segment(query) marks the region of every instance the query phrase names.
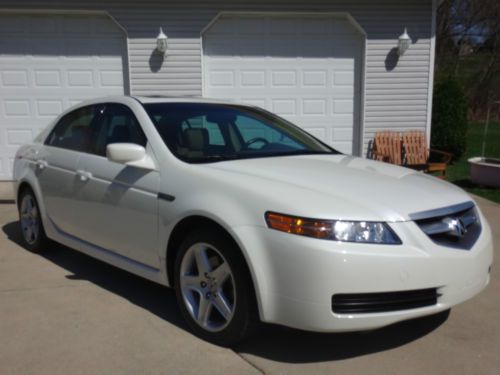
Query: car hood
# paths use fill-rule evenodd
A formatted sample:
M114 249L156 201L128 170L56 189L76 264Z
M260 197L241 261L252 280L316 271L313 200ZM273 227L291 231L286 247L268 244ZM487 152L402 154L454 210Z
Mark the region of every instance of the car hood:
M217 174L221 173L228 176L233 183L261 197L259 202L266 201L266 210L276 211L303 216L327 219L402 221L410 220L410 214L470 201L470 197L460 189L449 183L413 170L367 159L343 155L304 155L247 159L209 164L205 166Z

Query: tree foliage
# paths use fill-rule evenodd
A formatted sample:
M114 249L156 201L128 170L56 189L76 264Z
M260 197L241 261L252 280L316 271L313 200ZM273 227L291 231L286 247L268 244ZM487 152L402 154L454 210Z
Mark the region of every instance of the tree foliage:
M432 148L438 149L451 152L456 160L465 152L466 144L467 120L467 101L460 83L453 76L448 76L440 79L435 86L434 94L433 113L432 112L433 119L431 143Z
M463 87L469 107L469 115L476 118L483 117L491 103L500 100L500 0L444 0L439 6L437 15L436 56L436 76L438 81L444 77L451 76L458 80Z

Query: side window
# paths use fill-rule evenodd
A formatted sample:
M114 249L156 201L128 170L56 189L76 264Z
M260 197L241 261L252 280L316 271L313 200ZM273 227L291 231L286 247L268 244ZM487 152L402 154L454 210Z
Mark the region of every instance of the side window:
M138 121L130 108L121 104L107 104L104 114L100 121L101 129L98 141L97 150L96 154L105 156L106 152L106 148L108 144L117 143L134 143L146 147L147 139Z
M93 130L92 125L98 111L98 106L88 106L86 107L78 108L61 118L47 138L45 144L50 146L68 149L83 152L92 152L92 146Z

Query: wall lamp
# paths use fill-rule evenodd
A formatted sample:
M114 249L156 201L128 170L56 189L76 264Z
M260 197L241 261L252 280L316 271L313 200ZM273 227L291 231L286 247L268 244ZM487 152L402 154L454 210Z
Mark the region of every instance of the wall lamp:
M404 33L399 36L398 41L398 55L402 56L408 49L410 45L411 41L411 39L407 32L407 30L405 27L404 32Z
M157 37L157 46L156 48L158 52L164 55L167 51L168 47L168 38L164 33L161 27L160 26L160 31Z

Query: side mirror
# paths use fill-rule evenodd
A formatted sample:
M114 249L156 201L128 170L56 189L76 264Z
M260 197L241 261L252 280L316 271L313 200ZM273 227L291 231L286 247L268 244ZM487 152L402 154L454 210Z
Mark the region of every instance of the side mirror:
M106 155L109 160L114 162L145 169L151 170L155 170L156 168L154 163L150 156L146 154L145 148L139 145L131 143L113 143L106 146Z

